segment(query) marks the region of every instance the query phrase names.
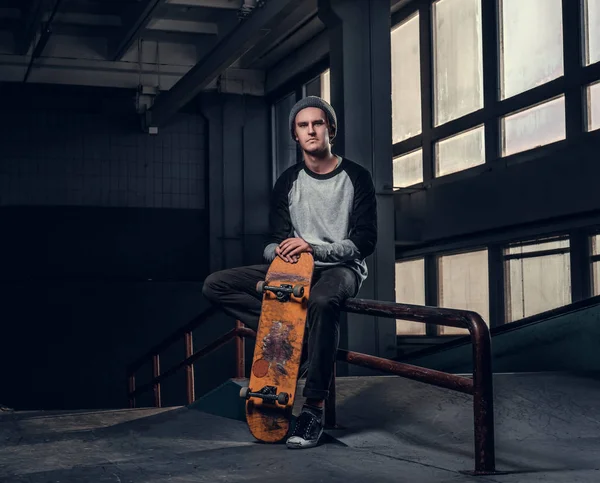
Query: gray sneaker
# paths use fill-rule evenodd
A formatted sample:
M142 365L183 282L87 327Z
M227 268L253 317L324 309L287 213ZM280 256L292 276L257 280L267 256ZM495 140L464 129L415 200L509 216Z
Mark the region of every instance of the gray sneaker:
M323 432L323 411L319 409L315 409L304 406L296 422L292 435L287 439L286 444L289 449L301 449L310 448L316 446Z

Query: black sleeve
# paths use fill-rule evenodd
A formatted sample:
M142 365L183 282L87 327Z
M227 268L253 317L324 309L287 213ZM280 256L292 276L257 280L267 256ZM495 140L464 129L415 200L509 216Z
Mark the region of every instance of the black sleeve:
M349 239L355 244L364 259L373 253L375 249L377 241L377 204L374 186L370 173L366 170L362 170L354 180L354 193L353 210L350 219Z
M270 235L267 242L267 245L274 243L278 244L288 238L293 234L293 230L289 208L288 196L290 183L289 182L290 179L289 172L284 172L278 179L272 191L270 203L269 219Z

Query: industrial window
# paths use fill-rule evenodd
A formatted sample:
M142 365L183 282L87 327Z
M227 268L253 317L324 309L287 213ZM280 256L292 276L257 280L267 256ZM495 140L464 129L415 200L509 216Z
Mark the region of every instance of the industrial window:
M501 66L501 97L505 99L555 79L563 75L563 52L562 9L561 0L500 0L500 6L501 50L500 54Z
M419 149L414 151L394 158L393 161L393 184L394 188L398 188L407 187L419 183L423 181L423 165L422 150Z
M289 128L289 114L296 101L296 95L295 92L288 95L274 104L272 111L273 144L274 174L273 183L275 183L276 179L289 167L297 162L297 145L291 136Z
M569 239L565 237L545 240L537 240L511 245L504 250L505 274L506 322L510 322L571 303L570 246Z
M502 155L506 156L547 144L565 139L566 135L565 112L565 97L562 95L557 98L506 116L502 120Z
M320 95L326 102L331 103L330 88L330 70L328 69L319 76L320 85Z
M600 82L596 82L586 88L587 94L587 131L597 130L600 126Z
M328 69L304 85L304 92L305 96L317 96L322 98L328 102L330 102L330 73L329 69Z
M481 0L438 0L433 5L434 84L435 88L434 117L436 126L465 115L483 107L483 92Z
M485 160L484 137L484 127L480 126L437 142L435 153L435 176L441 176L451 174L468 168L483 164Z
M600 0L585 0L585 11L584 9L585 23L584 27L585 35L585 62L587 66L600 60Z
M489 291L488 268L488 253L486 249L462 253L439 256L438 267L438 278L439 282L438 297L438 304L441 307L476 311L489 326ZM467 329L439 326L439 333L443 335L456 334L468 334Z
M420 80L419 15L416 14L393 29L391 35L391 64L392 100L392 131L393 143L399 142L421 133L422 124L420 99L421 95Z
M424 258L414 260L397 262L395 266L395 288L396 302L417 305L425 305L425 277ZM403 320L396 320L396 331L397 335L426 335L426 324Z
M596 234L591 237L591 242L592 256L591 260L592 264L592 292L594 296L600 295L600 235Z
M485 163L493 163L505 157L566 140L567 133L577 136L582 127L580 121L566 112L567 106L573 114L579 111L578 103L588 101L582 110L588 116L582 130L596 130L600 125L600 89L596 71L585 66L600 61L600 0L433 0L429 2L412 2L393 15L392 44L392 92L394 187L406 187L414 179L426 183L436 178L466 170ZM418 159L423 171L421 176L409 176L403 169ZM578 79L586 79L580 87L588 96L578 96L574 88L565 93L565 85L570 85ZM564 7L573 9L578 15L563 18ZM565 65L565 60L580 58L580 65ZM563 42L579 34L580 42ZM489 85L488 97L484 96L483 85ZM565 84L551 82L565 76ZM581 26L575 25L575 18L581 18ZM484 60L484 52L492 58Z

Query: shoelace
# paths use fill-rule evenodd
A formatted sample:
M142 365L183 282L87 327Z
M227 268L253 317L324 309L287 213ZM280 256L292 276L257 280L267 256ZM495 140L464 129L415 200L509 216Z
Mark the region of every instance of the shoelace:
M302 431L297 431L304 427L303 435L302 438L307 439L311 430L317 419L317 417L311 413L307 411L303 411L300 416L296 429L295 434ZM298 434L295 435L299 436Z

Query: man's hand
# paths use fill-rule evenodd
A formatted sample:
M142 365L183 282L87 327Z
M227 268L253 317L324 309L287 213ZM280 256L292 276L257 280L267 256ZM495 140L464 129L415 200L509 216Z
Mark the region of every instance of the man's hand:
M301 253L305 252L312 253L312 248L306 241L301 238L288 238L279 244L279 246L275 249L275 253L286 262L293 263L297 262Z

